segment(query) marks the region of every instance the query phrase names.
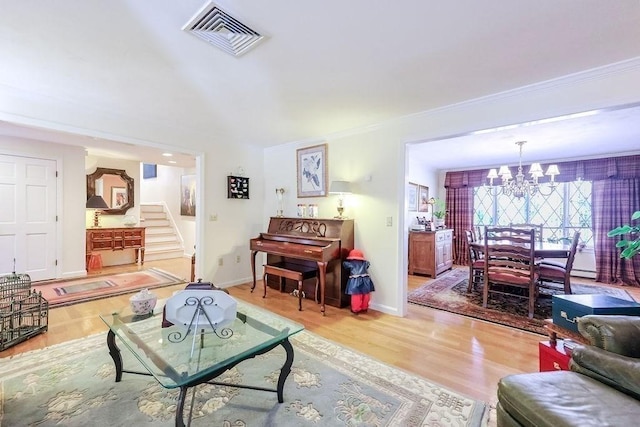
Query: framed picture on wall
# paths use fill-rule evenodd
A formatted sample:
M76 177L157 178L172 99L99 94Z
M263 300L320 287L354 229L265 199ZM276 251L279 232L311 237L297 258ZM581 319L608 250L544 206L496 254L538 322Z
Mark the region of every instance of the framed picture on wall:
M417 211L418 205L418 191L419 185L414 183L408 183L407 198L408 211Z
M327 144L323 144L297 150L297 198L310 197L322 197L327 195Z
M419 194L418 199L418 211L421 212L428 212L429 210L429 206L428 202L429 198L429 188L425 186L420 185L419 187L418 194Z
M249 199L249 178L245 177L233 176L227 176L228 198L231 199Z
M151 164L143 163L143 179L147 179L156 178L157 176L157 165L155 164Z
M195 192L196 180L196 175L185 175L181 177L181 187L180 202L181 200L180 214L184 216L195 216L196 214Z

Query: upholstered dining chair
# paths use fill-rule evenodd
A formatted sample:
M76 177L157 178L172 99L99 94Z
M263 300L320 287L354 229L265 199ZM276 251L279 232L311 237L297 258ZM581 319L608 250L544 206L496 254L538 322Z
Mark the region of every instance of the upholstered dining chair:
M483 236L482 232L483 228L482 226L474 226L472 232L473 230L474 237L474 241L483 240Z
M539 285L542 287L547 287L545 284L546 282L563 284L564 294L572 294L571 285L571 272L575 258L580 237L580 231L576 231L573 238L568 257L565 264L557 263L556 262L543 260L539 265Z
M483 307L487 307L489 292L521 296L528 299L528 317L532 319L537 295L538 273L537 263L534 254L535 230L531 228L490 227L486 226L485 231L484 263L485 265L484 274ZM524 296L508 291L513 288L526 290Z
M466 230L464 231L466 238L469 261L469 276L467 292L471 292L475 287L478 284L482 282L484 271L484 261L482 253L478 250L472 247L471 243L475 242L473 230Z
M537 241L542 242L543 242L543 225L541 224L535 224L521 223L519 224L511 223L509 227L512 228L519 228L528 229L533 228L535 231L535 237Z

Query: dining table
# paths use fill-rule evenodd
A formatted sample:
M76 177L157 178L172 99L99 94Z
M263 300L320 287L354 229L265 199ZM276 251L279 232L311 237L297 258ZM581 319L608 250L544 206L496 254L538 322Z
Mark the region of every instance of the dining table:
M571 243L546 242L534 241L534 256L537 258L568 258L571 247ZM471 248L481 253L484 251L485 243L483 239L470 243ZM490 244L499 244L501 241L491 240Z

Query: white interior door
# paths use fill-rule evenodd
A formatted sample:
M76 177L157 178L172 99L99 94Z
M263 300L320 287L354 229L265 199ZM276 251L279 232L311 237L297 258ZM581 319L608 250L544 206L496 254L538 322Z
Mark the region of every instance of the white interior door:
M56 193L57 189L56 162L53 160L14 156L0 155L0 236L0 274L10 274L14 269L14 258L16 273L25 273L30 275L32 281L56 278Z

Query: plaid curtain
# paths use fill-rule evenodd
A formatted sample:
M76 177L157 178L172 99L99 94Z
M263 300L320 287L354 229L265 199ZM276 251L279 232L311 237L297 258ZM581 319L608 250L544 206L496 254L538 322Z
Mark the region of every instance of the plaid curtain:
M608 283L623 283L629 285L640 286L640 256L636 256L629 260L620 258L620 249L614 246L621 237L613 238L607 236L607 232L612 229L624 224L629 224L632 213L640 209L640 178L632 179L606 179L593 182L592 191L592 215L594 235L594 245L596 264L596 281ZM628 235L624 238L629 239Z
M446 204L447 208L446 225L454 230L453 241L453 260L455 264L462 265L468 265L469 261L466 238L464 230L473 230L473 187L463 187L461 188L447 188L446 195Z
M555 177L555 181L560 182L570 182L580 179L588 181L593 181L602 180L614 177L617 179L625 179L640 178L640 155L639 155L562 162L556 163L560 171L560 175ZM475 170L446 172L444 187L449 188L474 187L482 186L488 183L487 176L489 169L479 169ZM548 182L548 177L544 176L539 179L540 183ZM530 165L523 165L523 171L528 171ZM547 170L548 164L541 164L543 170ZM512 171L515 171L516 167L511 167Z
M616 239L607 237L607 232L616 227L630 222L631 214L640 208L640 155L593 159L557 163L561 173L555 179L559 182L568 182L580 179L592 181L592 216L594 235L594 245L596 264L596 280L607 283L623 283L640 287L640 254L631 260L624 260L619 257L620 250L615 247ZM463 230L472 228L473 214L473 188L487 183L486 177L488 169L447 172L445 178L445 187L447 191L448 225L454 228L454 262L464 266L468 263ZM465 190L459 193L453 190ZM547 165L542 165L545 170Z

